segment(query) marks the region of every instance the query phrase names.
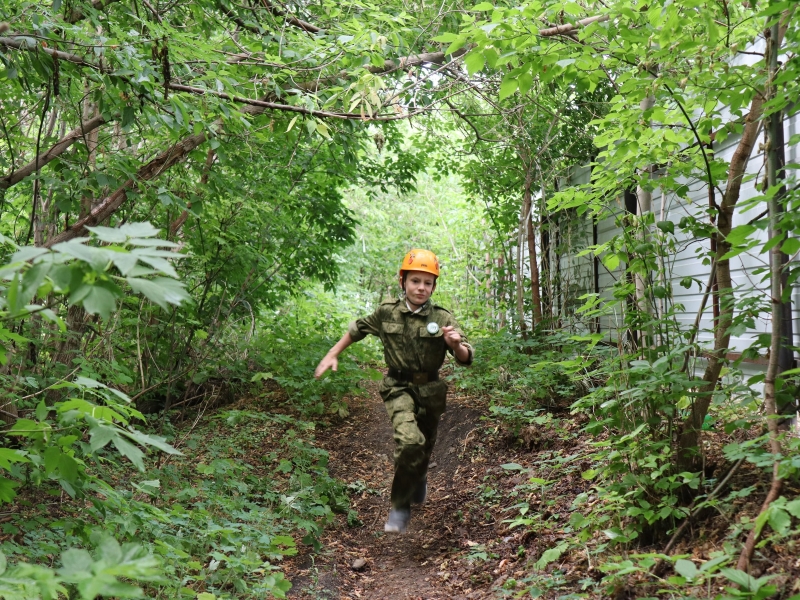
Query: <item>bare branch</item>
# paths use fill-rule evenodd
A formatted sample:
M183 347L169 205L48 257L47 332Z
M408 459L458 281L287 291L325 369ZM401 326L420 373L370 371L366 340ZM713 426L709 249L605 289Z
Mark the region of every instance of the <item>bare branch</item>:
M290 15L284 10L274 5L274 3L267 0L262 0L264 7L271 13L277 16L285 17L286 21L290 24L301 29L306 32L315 34L321 32L322 28L319 27Z
M108 122L106 118L100 115L84 122L78 127L67 134L59 140L47 151L39 155L38 160L34 156L34 160L17 170L12 172L7 175L0 177L0 190L6 189L18 183L31 174L38 168L42 167L60 155L84 136L89 133Z
M147 181L155 178L170 167L184 159L189 153L207 140L207 132L202 132L195 135L188 136L146 164L139 168L134 178L129 179L112 193L104 199L84 217L80 219L67 229L58 235L47 241L44 246L49 248L58 243L70 240L83 233L86 227L97 225L105 220L124 204L127 199L127 191L134 188L139 181Z
M538 35L542 37L551 37L561 35L569 34L581 28L597 22L603 22L609 20L609 15L597 15L580 20L575 23L570 23L545 29L539 31Z
M394 115L372 117L357 113L325 111L267 101L246 98L212 90L170 83L168 87L174 90L200 95L211 95L251 106L287 112L291 112L324 118L351 120L358 120L368 122L402 120L421 112L406 113Z
M102 67L77 55L42 46L33 41L33 38L15 36L13 37L0 37L0 46L4 46L11 48L36 52L40 51L58 59L103 71L109 70L108 68Z

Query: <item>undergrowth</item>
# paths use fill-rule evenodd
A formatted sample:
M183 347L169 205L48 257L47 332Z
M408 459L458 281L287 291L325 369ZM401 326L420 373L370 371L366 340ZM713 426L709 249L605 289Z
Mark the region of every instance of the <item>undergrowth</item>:
M706 425L706 469L696 472L675 469L672 426L687 415L693 384L680 370L681 352L654 361L618 354L616 347L601 347L593 336L538 335L524 341L502 332L478 341L476 353L481 358L472 369L454 375L463 391L486 395L491 413L489 434L498 433L524 457L530 451L530 462L509 463L488 475L475 500L501 518L510 532L523 532L521 539L549 540L530 556L522 544L517 553L525 565L524 574L503 580L499 595L563 598L600 597L705 598L799 598L798 581L768 567L776 558L774 548L784 553L800 544L800 500L792 499L800 460L800 443L795 437L784 440L785 455L778 464L787 483L785 494L756 519L775 457L769 453L754 406L758 399L741 373L731 367L713 399ZM735 568L743 539L753 527L763 532L758 558L762 565L749 574ZM703 539L701 552L679 543L669 554L661 551L688 515L699 516L691 537ZM717 488L738 460L748 466L742 477ZM478 555L473 552L465 558L474 561ZM478 558L489 559L485 551Z
M23 509L3 525L2 552L17 563L52 563L54 555L71 548L94 550L98 561L112 551L119 554L119 544L137 544L141 551L131 559L140 559L139 570L152 577L144 592L155 598L195 598L199 599L284 597L290 586L280 569L281 559L295 554L300 543L319 547L318 537L323 527L333 521L334 513L347 511L349 502L345 488L327 473L327 454L313 444L314 424L293 416L230 408L174 431L175 443L184 455L159 455L148 460L146 475L139 473L110 453L99 457L83 503L37 501L37 489L22 502ZM45 529L42 515L55 512L60 516ZM118 576L133 574L128 572L118 568Z

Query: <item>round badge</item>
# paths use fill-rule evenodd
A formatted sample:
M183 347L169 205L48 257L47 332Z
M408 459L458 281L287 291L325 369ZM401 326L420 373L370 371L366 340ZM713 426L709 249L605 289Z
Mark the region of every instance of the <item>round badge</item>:
M437 323L435 322L431 322L429 323L428 323L426 328L429 334L434 335L439 332L439 327Z

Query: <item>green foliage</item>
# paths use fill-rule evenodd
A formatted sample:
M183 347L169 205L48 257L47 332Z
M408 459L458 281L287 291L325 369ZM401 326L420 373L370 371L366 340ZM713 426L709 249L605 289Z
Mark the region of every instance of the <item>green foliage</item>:
M539 407L551 407L558 404L564 406L571 403L581 388L558 362L578 350L579 344L569 338L552 333L523 340L504 330L496 334L480 338L476 343L476 354L482 358L469 369L456 371L453 379L459 387L472 393L489 394L492 411L510 420L530 423L542 418L537 416Z
M137 544L119 545L113 538L97 536L97 545L94 558L87 550L73 549L64 551L61 556L61 568L54 569L22 562L8 567L4 553L0 552L0 595L9 600L24 600L38 598L45 600L54 600L62 595L89 600L99 597L130 598L146 597L142 589L119 580L119 578L153 584L163 580L159 561ZM70 595L70 589L76 590L76 594Z
M284 597L290 586L275 565L286 556L296 555L298 541L316 546L323 527L332 521L334 512L346 512L349 504L345 487L327 474L327 454L312 444L313 424L286 415L270 415L257 410L234 410L221 411L195 429L177 431L185 454L150 464L145 479L110 456L95 466L100 476L85 485L89 505L68 510L46 541L32 546L5 541L1 551L35 563L68 544L90 544L103 531L131 545L111 553L114 542L103 541L98 555L103 561L95 564L84 550L66 550L65 569L56 571L56 581L86 587L109 581L109 574L147 582L150 593L163 598L195 597L203 589L219 598ZM38 524L17 518L13 524L23 530ZM123 588L117 587L111 596L124 597ZM150 551L142 555L142 546Z
M304 413L310 414L337 413L343 418L348 414L346 396L361 395L365 392L359 385L366 375L355 360L368 361L377 357L373 345L356 344L339 358L338 372L327 374L318 380L313 377L314 369L319 361L344 332L348 321L355 316L346 314L347 307L363 312L365 308L353 302L343 304L322 290L313 288L296 297L295 301L263 320L258 334L253 340L252 355L262 371L253 376L254 380L272 379L280 385L292 406ZM366 374L374 379L380 379L383 374L371 368Z
M62 297L106 319L125 295L124 284L160 305L178 304L188 298L183 286L175 279L175 270L165 258L176 258L175 254L157 249L171 244L152 239L159 232L148 223L124 225L117 229L98 227L92 229L94 239L108 243L101 247L90 245L87 238L54 245L53 250L29 247L17 248L0 270L8 284L0 287L0 317L5 325L0 330L1 339L21 343L29 341L6 328L32 315L43 316L63 330L65 324L51 308L54 299ZM153 447L171 454L181 454L159 436L145 434L132 426L134 420L145 420L125 393L90 378L79 376L72 381L61 381L48 388L68 392L55 402L38 401L28 418L7 412L15 420L4 432L5 439L15 439L17 448L0 447L0 502L11 503L21 487L30 485L50 491L55 482L71 497L85 497L98 478L86 468L93 460L102 460L109 444L142 471L144 454L140 447ZM90 599L99 596L142 597L141 589L118 580L160 581L160 563L137 543L120 547L116 540L107 537L93 539L98 546L96 559L83 549L64 549L59 570L22 562L8 569L3 554L0 582L5 597L24 598L34 597L53 598L74 586L80 598ZM4 406L19 411L13 395L9 395ZM9 348L3 343L2 358L7 356Z

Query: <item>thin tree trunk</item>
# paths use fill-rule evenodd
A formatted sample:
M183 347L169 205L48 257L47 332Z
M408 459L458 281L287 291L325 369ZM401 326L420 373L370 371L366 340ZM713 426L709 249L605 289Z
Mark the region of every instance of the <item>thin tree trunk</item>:
M505 292L503 291L505 287L505 283L504 254L497 258L497 270L499 274L499 278L496 278L498 285L495 289L494 296L497 307L497 311L499 314L499 323L501 329L506 327L506 310L502 305L498 305L498 296L502 290L502 294L501 298L505 298Z
M775 458L771 488L759 512L763 513L778 496L782 486L779 470L779 462L777 458L781 455L777 418L776 391L776 380L780 373L780 350L783 345L782 332L783 313L781 300L782 294L782 276L783 258L779 243L773 245L769 253L770 275L771 316L771 337L769 361L764 383L764 401L771 451ZM779 133L783 126L780 111L768 116L767 135L767 180L768 188L773 189L778 185L779 169L778 141L783 137ZM778 23L770 27L767 43L767 57L770 75L767 96L773 99L776 92L774 80L777 75L778 63ZM779 228L781 198L778 192L769 197L769 239L785 236ZM754 526L749 534L737 564L737 569L747 572L761 529Z
M204 169L200 179L198 194L202 193L204 187L208 182L209 173L216 154L213 149L209 149L207 155ZM188 203L186 208L182 212L170 225L170 237L174 237L182 228L189 216L189 210L191 207L191 203Z
M522 249L526 230L524 225L527 214L523 202L523 206L520 214L517 239L516 274L516 279L515 283L517 312L519 323L519 329L522 335L523 339L528 340L526 319L524 310L523 287L524 272L523 268L524 256Z
M539 272L537 256L535 245L536 240L532 216L532 199L531 190L533 182L533 172L532 168L526 168L526 172L523 195L523 211L526 226L527 242L530 265L531 295L534 327L539 325L542 320L542 310L541 305Z
M97 154L97 149L99 142L99 130L96 128L88 132L85 137L88 154L87 164L90 170L95 170ZM87 82L84 89L85 95L82 118L83 121L88 121L93 118L95 118L99 115L98 106L89 100L89 86ZM90 213L95 207L98 200L91 195L84 195L81 199L81 207L80 216L83 217Z
M648 241L649 230L644 217L652 212L652 192L639 184L636 190L637 205L635 210L638 217L638 240L643 243ZM634 275L636 291L636 304L640 312L651 315L651 306L647 293L647 288L650 278L650 272L641 272ZM655 97L651 95L644 98L640 103L640 108L643 113L653 108L655 101ZM652 331L649 327L645 330L640 330L638 336L643 344L652 344ZM651 179L653 170L653 166L648 166L644 171ZM642 262L646 261L647 257L642 257Z
M720 315L714 330L714 349L707 356L707 363L702 384L696 396L689 415L682 425L678 442L678 469L691 470L697 466L699 439L703 421L706 415L724 363L730 341L729 329L733 320L734 310L733 288L729 260L721 258L732 249L726 238L732 230L734 211L740 196L741 185L749 159L757 139L763 109L764 93L756 93L751 102L750 111L746 117L741 139L730 162L726 189L719 208L718 229L716 235L717 252L715 257L718 289L720 300ZM787 28L791 11L784 11L774 41L775 52L779 51Z

